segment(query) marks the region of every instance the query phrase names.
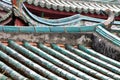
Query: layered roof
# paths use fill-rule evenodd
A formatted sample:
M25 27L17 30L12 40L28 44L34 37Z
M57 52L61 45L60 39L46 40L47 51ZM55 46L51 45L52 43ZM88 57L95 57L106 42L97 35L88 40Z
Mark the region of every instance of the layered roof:
M82 13L80 12L88 13L89 13L89 12L93 14L95 13L99 14L103 13L100 11L105 11L106 9L110 9L110 10L115 12L118 17L120 11L120 7L119 4L120 4L117 0L111 1L107 0L103 1L98 0L100 1L96 0L98 1L88 0L82 0L84 1L79 0L75 1L76 0L41 0L43 1L39 0L35 0L37 1L31 0L27 0L25 1L29 4L32 4L36 6L39 6L45 8L57 10L62 11L71 12L75 12Z
M95 22L99 22L103 21L103 20L95 18L88 17L77 14L69 17L58 19L45 19L37 16L33 14L27 9L25 5L21 3L22 4L13 5L17 7L14 7L14 12L16 16L21 17L24 21L30 25L39 26L74 26L72 25L77 26L78 26L82 25L81 21L86 21ZM108 10L104 12L107 13L109 16L107 23L109 23L110 25L111 21L113 21L114 17L115 14L112 12L110 12L110 10ZM119 25L119 22L115 22L116 25L118 23ZM19 7L20 6L22 7ZM97 20L94 20L95 19Z
M23 46L20 45L15 42L10 40L8 43L9 47L1 43L0 44L1 49L0 54L1 60L0 64L1 69L5 70L13 79L21 80L22 79L26 79L28 78L36 80L41 79L48 80L46 79L55 80L61 80L66 79L75 80L90 79L94 80L99 79L107 80L120 79L120 67L119 62L116 61L102 55L90 49L86 48L82 46L79 46L80 49L78 49L72 46L68 45L66 45L66 49L65 49L54 44L51 44L52 48L49 47L44 45L45 44L38 44L37 43L38 47L34 46L27 42L22 43ZM13 73L9 73L10 70ZM16 75L17 77L13 76ZM99 58L97 57L98 55L99 57ZM81 51L84 50L86 51Z
M114 35L107 30L111 26L112 22L115 26L120 24L117 20L113 23L114 20L114 11L116 16L120 15L119 14L119 5L116 3L111 2L107 4L100 2L95 2L91 3L86 1L76 1L68 0L70 1L58 0L44 0L42 1L36 0L37 1L29 0L26 1L30 4L35 4L36 6L40 4L41 7L45 7L49 9L52 9L64 11L65 10L69 12L70 11L77 12L75 11L80 11L81 9L85 12L89 12L93 13L96 12L97 14L104 13L110 14L108 19L104 21L105 20L94 18L88 17L80 15L79 14L64 18L58 19L45 19L37 16L31 13L22 2L22 0L17 0L18 2L20 1L20 3L12 2L16 4L13 5L13 11L15 15L15 17L18 17L25 21L30 26L0 26L0 32L6 33L9 34L7 38L5 35L6 42L1 40L0 44L0 67L1 73L3 72L4 73L3 77L6 79L4 80L8 79L7 76L13 79L18 80L27 80L31 79L36 80L120 80L120 62L117 61L107 57L102 54L104 53L99 53L89 47L86 47L81 44L81 45L77 43L77 45L76 44L76 40L71 41L77 46L72 45L71 44L73 43L67 44L65 44L65 37L61 39L62 44L59 45L59 40L58 39L60 34L57 37L52 34L58 33L67 33L71 35L71 34L79 33L79 34L77 34L78 38L79 36L80 33L87 33L95 34L103 38L98 39L98 43L99 42L103 41L101 39L103 39L111 44L116 47L113 49L109 48L107 49L113 50L117 50L119 51L120 45L120 38ZM35 42L32 40L25 39L26 37L22 38L21 39L22 35L19 41L23 41L21 42L16 42L12 40L8 40L10 35L12 36L15 34L27 34L32 34L39 35L38 41ZM94 25L90 25L88 26L81 23L83 21L87 21L91 23L95 23ZM118 53L115 53L115 57L111 57L115 59L117 55L117 59L120 57L119 52ZM49 40L52 37L50 37L44 33L50 34L54 36L54 39ZM110 8L112 12L105 12L108 7ZM18 40L18 36L16 36L15 40ZM47 40L49 44L42 44L47 42ZM99 6L99 9L98 9L94 7ZM38 42L42 42L42 38L44 43L40 43ZM0 39L5 39L2 37L0 37ZM118 8L117 10L113 9L114 8ZM34 35L30 38L33 39ZM55 43L54 40L58 40ZM38 34L41 33L45 35ZM23 39L24 39L26 40L24 42ZM72 37L75 38L75 36ZM81 37L80 40L82 40ZM8 2L7 5L8 7ZM81 6L78 5L83 5Z

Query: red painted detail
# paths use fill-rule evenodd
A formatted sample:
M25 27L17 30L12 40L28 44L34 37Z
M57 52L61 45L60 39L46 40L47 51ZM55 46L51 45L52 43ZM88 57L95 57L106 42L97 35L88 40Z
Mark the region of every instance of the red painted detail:
M16 6L17 6L17 1L16 0L12 0L12 4Z
M120 14L119 16L114 19L116 20L120 20Z
M0 23L0 25L5 25L11 22L12 21L12 17L9 18L4 21Z
M25 23L21 20L17 18L16 17L14 25L17 26L25 26Z
M70 12L60 11L49 9L38 7L33 5L27 4L25 2L25 4L30 11L35 14L39 16L41 16L41 12L44 12L44 16L50 18L59 18L69 16L76 14L77 13Z
M43 8L39 6L36 6L25 3L26 7L33 13L39 16L41 16L41 13L44 12L44 17L51 18L60 18L70 16L75 14L79 14L76 12L72 12L60 11L51 9ZM99 15L95 13L94 14L88 13L83 13L85 12L81 13L83 15L97 18L106 19L107 19L107 16L105 15L99 14L101 15ZM119 20L120 20L120 16L119 16L114 19Z

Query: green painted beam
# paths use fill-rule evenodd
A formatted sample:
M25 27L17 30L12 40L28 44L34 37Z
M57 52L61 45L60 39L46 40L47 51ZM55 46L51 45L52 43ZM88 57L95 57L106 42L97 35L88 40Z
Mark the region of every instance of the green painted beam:
M94 32L94 31L96 27L97 26L77 26L79 27L73 26L66 27L62 26L50 26L52 27L48 26L43 26L45 27L37 26L31 26L27 27L23 26L22 27L10 26L0 26L0 32L13 33L52 33L57 32L61 33L68 32L66 33L71 33L75 32L73 33L82 32Z
M41 12L41 17L44 18L44 12Z

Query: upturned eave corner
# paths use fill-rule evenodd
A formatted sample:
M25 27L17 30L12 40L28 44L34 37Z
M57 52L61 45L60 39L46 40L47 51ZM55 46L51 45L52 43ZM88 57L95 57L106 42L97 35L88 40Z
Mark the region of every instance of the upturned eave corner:
M115 17L115 12L110 10L111 9L107 9L105 12L107 16L108 14L108 19L103 22L103 24L104 24L106 28L111 28L113 21L114 23Z

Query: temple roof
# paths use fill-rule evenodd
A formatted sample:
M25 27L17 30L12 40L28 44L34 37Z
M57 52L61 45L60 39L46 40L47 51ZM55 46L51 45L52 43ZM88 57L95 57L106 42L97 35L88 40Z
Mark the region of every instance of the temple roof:
M82 12L94 14L92 13L107 15L108 19L104 20L102 19L85 16L78 14L63 18L57 19L47 19L38 16L31 12L26 6L27 5L22 4L22 0L16 0L11 4L11 0L7 1L5 0L0 1L0 6L1 12L4 11L5 15L0 17L0 78L5 80L9 79L18 80L71 80L120 80L120 38L112 33L120 33L120 21L114 21L115 17L119 15L120 10L120 6L117 0L108 0L104 1L100 0L26 0L26 3L30 4L34 4L36 6L44 8L51 9L68 12L76 12L80 13ZM10 23L9 18L11 22L16 22L21 20L27 24L27 26L10 25L5 25L1 22L7 22L4 24ZM118 28L111 27L113 25Z
M100 1L86 0L87 1L83 0L82 1L80 0L81 1L76 0L78 1L70 0L41 0L43 1L39 0L35 0L37 1L31 0L27 0L25 1L29 4L32 4L36 6L39 6L45 8L57 10L62 11L71 12L75 12L82 13L80 12L89 13L89 12L93 14L95 13L97 14L101 14L101 11L106 11L104 10L110 9L110 10L115 12L118 17L120 10L120 8L119 4L117 1L113 2L114 1L105 0L105 2L101 0L102 1L98 0Z
M92 18L92 17L85 16L78 14L71 16L63 18L57 19L47 19L37 16L30 12L24 4L21 4L21 7L15 8L14 6L14 10L15 16L22 18L27 24L28 22L28 25L37 26L80 26L84 24L81 22L86 21L88 21L94 23L100 23L104 21L104 20L96 18ZM108 18L109 20L107 21L111 23L111 20L112 22L115 16L115 13L113 11L107 10L108 11L103 11L105 15L106 13L109 17ZM115 21L114 24L117 25L115 24L120 24L120 22L119 21Z
M51 44L51 47L49 47L44 44L38 43L36 44L38 47L35 46L30 43L26 42L21 43L21 46L20 44L10 40L6 43L10 46L9 47L4 44L5 43L0 43L0 49L1 47L0 56L0 60L1 58L0 64L0 68L13 79L21 80L22 79L32 79L37 80L41 79L45 80L49 79L50 80L61 80L65 79L74 80L90 79L94 80L98 79L103 80L115 80L113 79L119 80L120 78L120 67L119 62L118 62L103 55L94 51L95 50L90 49L86 47L82 46L79 45L78 48L74 47L70 45L65 45L66 47L66 49L55 44Z

